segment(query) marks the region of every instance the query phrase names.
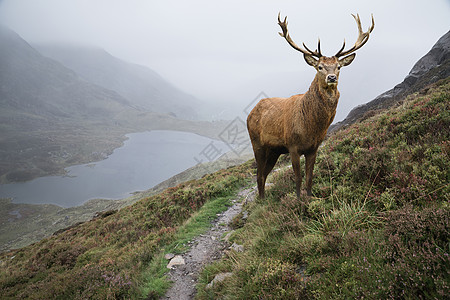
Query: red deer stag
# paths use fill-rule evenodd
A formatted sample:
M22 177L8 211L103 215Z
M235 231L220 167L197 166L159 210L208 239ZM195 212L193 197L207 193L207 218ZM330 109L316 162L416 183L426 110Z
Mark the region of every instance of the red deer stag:
M263 99L256 105L247 118L247 125L257 165L257 183L260 199L265 197L265 180L281 154L289 153L295 175L297 197L300 198L300 191L302 179L300 169L300 156L305 155L306 187L307 196L311 196L312 178L314 165L318 148L325 136L327 131L335 116L338 100L340 95L337 86L341 67L349 65L354 59L356 55L354 52L363 46L368 41L370 33L374 30L374 20L372 15L372 23L367 32L363 32L359 15L353 16L356 21L359 33L357 40L353 47L344 51L345 45L345 39L341 49L332 58L321 55L320 39L316 50L312 51L303 43L304 48L297 46L289 35L287 27L287 16L282 23L279 13L278 22L282 30L281 36L295 49L302 53L306 63L314 67L318 71L308 91L304 94L295 95L288 98L269 98Z

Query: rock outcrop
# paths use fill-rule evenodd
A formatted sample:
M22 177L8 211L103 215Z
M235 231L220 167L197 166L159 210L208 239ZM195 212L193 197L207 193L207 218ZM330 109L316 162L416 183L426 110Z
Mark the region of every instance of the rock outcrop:
M329 129L329 133L337 130L344 126L352 124L365 116L371 111L390 107L406 96L419 91L429 85L440 80L450 76L450 30L445 35L441 37L428 53L417 62L403 81L392 89L385 92L377 97L373 100L365 104L360 105L352 109L346 118L342 121L332 125Z

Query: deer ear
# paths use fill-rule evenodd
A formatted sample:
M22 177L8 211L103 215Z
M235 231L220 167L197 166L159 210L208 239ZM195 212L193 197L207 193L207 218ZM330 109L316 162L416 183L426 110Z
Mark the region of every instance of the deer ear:
M350 65L356 56L356 53L354 53L339 60L340 65L342 66L346 66Z
M303 55L306 62L308 64L314 67L316 67L318 62L318 60L317 60L311 55L303 54L305 55Z

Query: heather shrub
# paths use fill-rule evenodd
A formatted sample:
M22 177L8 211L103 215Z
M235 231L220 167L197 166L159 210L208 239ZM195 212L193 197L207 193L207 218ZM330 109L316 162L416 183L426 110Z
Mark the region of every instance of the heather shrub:
M448 295L450 291L449 277L450 263L449 253L450 209L435 207L427 208L421 211L416 211L409 206L399 210L390 212L387 216L387 221L385 229L384 251L384 258L395 280L394 285L391 289L398 294L400 290L407 295L422 298L435 297L439 298ZM392 292L394 296L399 296Z
M275 259L269 258L268 260L263 262L259 267L256 273L252 276L253 284L257 286L258 292L252 296L256 299L260 298L265 299L298 299L303 295L304 279L296 270L296 266L287 262L283 262Z
M270 259L248 261L248 263L239 267L235 271L236 276L227 282L238 288L236 297L240 299L301 299L305 297L306 293L304 290L304 278L297 269L295 265L275 259L269 258ZM226 287L222 292L227 294L231 291Z

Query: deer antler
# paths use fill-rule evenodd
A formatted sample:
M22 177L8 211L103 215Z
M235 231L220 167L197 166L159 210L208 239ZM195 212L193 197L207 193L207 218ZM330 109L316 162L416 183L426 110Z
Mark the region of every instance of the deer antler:
M367 32L363 32L360 18L358 13L356 16L352 14L357 24L359 34L356 42L355 42L354 46L349 49L345 51L344 52L345 44L345 38L344 41L343 45L341 48L334 56L338 58L349 54L361 48L368 40L371 32L373 31L374 27L374 20L373 15L371 15L372 21L372 25L369 27Z
M295 43L290 37L287 27L287 17L285 17L283 22L281 22L280 16L280 12L278 15L278 23L282 30L282 34L280 31L280 36L284 37L289 44L295 49L301 52L306 55L310 55L319 58L322 56L320 48L320 38L318 41L318 46L317 50L313 51L311 51L303 42L304 49L295 44Z

